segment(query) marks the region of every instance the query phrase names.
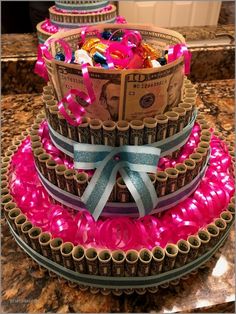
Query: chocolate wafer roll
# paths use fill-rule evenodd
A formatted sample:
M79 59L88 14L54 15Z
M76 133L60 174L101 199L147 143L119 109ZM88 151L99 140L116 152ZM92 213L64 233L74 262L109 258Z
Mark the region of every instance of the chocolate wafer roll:
M47 258L52 259L52 255L50 245L50 241L51 243L52 238L51 234L48 232L42 232L39 237L39 244L40 244L43 256L45 256Z
M187 103L180 103L178 106L181 108L185 109L186 113L185 119L185 123L184 126L185 126L190 122L192 113L192 105Z
M126 253L125 271L125 276L131 277L132 276L136 276L138 267L138 252L135 250L128 250Z
M61 164L55 167L56 176L57 180L57 185L60 189L65 190L66 190L66 180L64 175L66 170L67 170L66 166Z
M186 174L185 177L185 185L186 185L192 181L193 179L193 170L195 169L196 165L194 160L190 159L186 159L184 162L184 164L187 168Z
M58 118L59 126L60 134L64 136L64 137L68 137L68 133L67 122L65 118L58 112Z
M179 189L185 185L185 178L187 170L187 168L185 164L181 163L177 163L175 166L175 168L178 172L177 183L177 188Z
M113 147L116 146L116 123L114 121L108 120L106 121L104 121L102 125L103 131L103 143L104 145L113 146Z
M42 147L40 148L33 149L34 160L37 168L40 172L41 170L39 159L39 156L46 153L46 152Z
M61 253L64 266L65 267L69 269L74 270L74 264L72 256L72 252L74 247L73 243L69 242L66 242L61 245L60 250Z
M58 115L59 112L58 107L57 105L53 105L55 106L50 106L49 110L50 120L49 122L51 127L58 132L60 132L60 125Z
M98 258L97 251L93 248L89 248L85 250L85 255L87 266L87 268L88 274L97 275L99 270L98 265Z
M25 221L26 223L27 218L24 214L20 214L14 221L16 226L17 232L21 238L22 236L21 226L22 226Z
M169 194L175 192L177 189L177 185L178 171L176 169L172 168L167 168L166 167L165 172L167 175L168 176L166 184L166 194Z
M116 250L112 252L112 276L118 276L120 277L124 276L125 272L125 253L123 251L119 250Z
M174 268L175 267L175 263L178 252L178 247L176 245L172 244L167 244L165 248L165 256L163 264L163 269L164 271L168 271Z
M188 245L189 243L190 249L187 258L187 263L188 263L196 259L198 255L198 251L201 245L201 241L200 241L199 237L195 236L196 235L192 235L187 238Z
M193 177L195 177L200 171L202 167L203 162L201 154L195 153L191 154L190 153L189 159L194 161L196 165L193 171Z
M130 132L130 126L128 122L124 120L121 120L117 122L117 145L120 146L127 145L129 144Z
M156 192L158 197L164 196L166 193L166 187L168 176L168 174L166 172L162 171L157 171L156 178Z
M209 233L211 238L210 239L209 244L211 247L216 245L218 243L219 237L219 231L218 227L214 224L208 224L206 228L208 232Z
M48 180L55 185L57 185L57 182L56 171L55 171L57 164L54 160L50 159L46 162L47 173L48 175Z
M140 120L132 120L130 123L130 145L143 145L144 131L144 123Z
M102 121L98 119L92 119L90 122L89 127L90 125L90 134L91 144L102 144L103 140L102 131Z
M15 208L11 209L7 214L6 212L6 217L12 227L16 233L18 233L18 229L17 229L15 221L17 217L19 217L22 213L19 208Z
M44 177L48 179L48 175L46 163L47 163L47 161L51 159L50 155L46 153L39 155L38 159L39 161L41 172Z
M144 121L144 144L150 144L155 142L156 140L156 134L157 120L155 118L149 117L148 118L144 118L143 123Z
M149 275L150 269L151 264L152 256L151 252L147 249L146 250L145 248L140 250L138 255L139 259L138 268L138 276L145 276Z
M199 230L197 236L201 242L201 244L198 251L198 256L200 256L204 254L204 253L210 249L209 243L210 241L210 235L208 231L203 229L201 230Z
M160 115L156 115L155 118L157 122L156 133L156 141L160 141L166 138L167 130L168 121L168 117L164 114L158 114Z
M169 112L165 112L165 114L168 118L167 133L166 137L170 137L174 135L177 131L178 120L179 118L179 114L173 111L167 111Z
M75 195L77 194L75 182L74 183L75 170L73 169L68 169L64 172L64 176L66 181L66 190L70 193Z
M116 193L117 201L121 203L128 203L130 201L130 197L131 197L130 193L122 178L121 177L117 179L116 184Z
M86 273L86 262L84 249L83 247L78 245L74 247L72 253L72 257L74 261L75 270L80 273Z
M219 239L221 238L225 231L227 227L227 225L225 221L221 218L218 218L214 220L214 225L218 228L219 232Z
M175 107L171 110L174 112L178 114L179 116L177 123L177 126L176 133L180 132L184 127L185 123L186 115L186 110L183 108L179 107Z
M42 229L38 227L34 227L29 230L29 235L31 243L31 247L39 253L41 253L41 247L39 243L39 239L41 232L42 234Z
M77 127L78 139L79 143L91 143L90 132L89 124L90 120L90 119L86 117L82 117L82 119L81 124Z
M21 227L22 237L25 243L26 242L30 247L31 245L31 241L29 236L29 232L33 227L32 223L29 221L25 221L22 225Z
M65 265L63 263L62 256L60 250L61 247L63 242L61 238L55 238L50 241L50 247L53 261L61 265Z
M185 265L187 260L188 254L190 250L190 246L188 242L184 240L180 240L177 242L178 252L176 259L175 266L176 268Z
M151 270L151 275L156 275L162 272L163 264L165 255L165 251L159 246L157 246L152 249L152 253Z
M88 174L84 172L80 172L80 173L75 174L74 179L75 179L76 191L77 192L76 195L78 195L80 197L82 196L88 184Z
M103 250L98 253L98 260L99 274L103 276L111 276L111 267L112 263L111 254L109 250Z

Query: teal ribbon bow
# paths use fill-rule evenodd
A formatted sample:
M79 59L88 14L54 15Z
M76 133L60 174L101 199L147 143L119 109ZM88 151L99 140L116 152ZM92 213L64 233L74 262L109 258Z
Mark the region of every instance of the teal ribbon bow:
M77 142L74 146L74 167L77 169L82 169L87 170L96 168L96 170L83 195L82 194L81 200L93 216L95 220L97 220L106 204L116 182L118 170L136 203L138 208L140 217L149 214L156 206L158 201L155 189L148 174L149 173L156 173L157 166L161 151L159 148L148 146L131 146L127 145L119 147L113 147L101 145L81 144Z

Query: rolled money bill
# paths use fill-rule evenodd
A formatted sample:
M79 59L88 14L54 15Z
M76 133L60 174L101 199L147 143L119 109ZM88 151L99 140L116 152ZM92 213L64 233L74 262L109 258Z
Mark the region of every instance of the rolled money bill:
M179 114L173 111L167 111L169 112L165 112L165 114L167 117L168 118L167 133L166 137L170 137L174 135L177 131L178 122L179 116Z
M168 176L168 174L166 172L162 171L157 171L156 178L156 192L158 197L164 196L166 193L166 187Z
M126 253L125 273L125 276L136 276L138 267L138 252L135 250L128 250Z
M207 123L202 123L204 124L200 124L200 127L202 131L207 131L209 132L201 135L205 135L211 137L211 133L210 130L211 128L209 124ZM219 136L220 138L220 135Z
M211 246L215 246L218 242L220 237L219 234L220 236L220 231L218 227L214 224L208 224L206 227L207 230L210 235L211 238L210 239L209 245Z
M131 196L129 191L122 178L121 177L117 179L116 184L116 193L117 201L123 203L128 203L130 200L130 196Z
M171 168L166 168L165 171L168 177L167 179L166 186L166 194L169 194L175 192L177 189L177 183L178 173L177 169Z
M140 120L132 120L130 123L130 145L143 145L144 129L144 123Z
M221 238L225 231L227 227L227 225L225 221L221 218L218 218L214 220L215 227L216 226L219 230L219 239Z
M209 243L210 239L210 235L208 231L203 229L198 231L197 236L199 239L201 243L201 244L198 251L198 256L200 256L204 254L204 253L210 249Z
M90 132L91 144L102 144L102 121L98 119L92 119L90 122L89 127L90 125Z
M185 178L187 170L186 164L185 166L183 163L177 163L175 166L176 170L178 171L177 184L177 188L179 189L185 185Z
M135 291L138 295L142 295L146 294L146 288L136 288Z
M88 184L88 174L84 172L80 172L80 173L75 174L74 179L75 179L75 183L77 187L76 190L76 194L80 197L82 196Z
M157 293L159 289L158 286L156 287L149 287L148 286L147 291L153 294Z
M87 268L88 274L97 275L99 270L98 265L98 256L97 251L93 248L87 248L85 252L85 256L87 264Z
M19 208L15 208L11 209L7 214L6 212L6 217L9 222L16 233L18 233L18 231L16 227L15 220L16 218L22 214L22 213Z
M187 239L187 241L189 244L190 248L187 259L187 262L191 262L191 261L195 260L198 255L198 251L200 247L201 243L200 239L198 239L200 238L194 235L190 235Z
M52 255L50 245L50 241L51 243L52 238L51 234L47 232L42 232L39 237L39 244L40 244L43 256L45 256L47 258L52 259Z
M78 137L78 141L81 143L91 143L90 132L89 124L90 120L88 117L82 117L82 119L81 123L77 128Z
M200 142L199 142L198 146L199 148L203 148L207 150L208 152L210 148L210 146L209 142L206 142L202 141Z
M38 142L42 139L37 135L30 135L31 144L32 143Z
M43 95L50 95L54 96L54 92L52 86L44 86L43 89Z
M189 155L189 159L195 161L195 165L196 165L193 171L193 177L195 177L199 172L201 168L203 163L202 156L202 155L198 153L194 153Z
M49 95L45 95L46 100L44 102L44 108L46 117L50 124L51 126L52 122L49 108L56 106L57 104L54 98L52 97L54 96Z
M4 195L5 196L9 194L9 189L8 188L4 188L2 189L1 187L1 199Z
M128 122L124 120L119 120L117 123L117 145L120 146L127 145L129 144L129 140L130 134L129 132L130 126Z
M176 131L177 133L181 131L184 127L186 114L186 110L184 108L178 107L174 107L172 110L172 111L177 113L179 116L177 123L177 129Z
M68 169L64 172L64 176L66 181L66 188L67 192L71 193L72 194L76 195L76 185L74 181L75 170L73 169Z
M202 164L206 164L205 163L207 156L207 150L206 148L198 147L196 148L195 148L194 152L200 154L202 157Z
M74 270L74 262L72 256L72 252L74 247L73 243L69 242L65 242L61 245L60 250L64 266L65 267L69 269Z
M176 268L185 265L187 260L188 254L190 250L190 246L188 242L182 239L177 242L178 252L176 259L176 260L175 264Z
M1 200L1 206L6 206L8 204L13 202L13 197L9 194L8 194L4 196L3 197ZM2 177L5 175L0 176Z
M123 251L119 250L116 250L112 252L112 276L118 276L120 277L124 276L125 272L125 253Z
M16 217L14 221L15 223L17 232L20 236L21 238L22 236L22 232L21 227L27 220L27 219L26 215L22 214L20 214L20 215Z
M58 115L59 112L58 107L57 105L53 105L55 106L50 106L49 109L49 113L50 119L49 117L49 122L52 128L58 132L60 132L60 129Z
M40 155L39 155L38 159L39 161L41 172L45 178L48 178L47 168L46 166L47 160L48 162L51 158L49 154L45 153L44 153Z
M68 131L67 122L65 118L58 112L58 116L59 126L60 134L66 137L68 137Z
M103 144L105 145L112 146L116 146L116 123L114 121L108 120L106 121L104 121L102 125L103 131Z
M161 273L162 271L163 263L165 255L165 251L159 246L157 246L152 249L152 253L151 270L151 275L155 275Z
M72 257L74 261L75 270L80 273L86 273L86 264L84 248L81 246L78 245L74 247L72 253Z
M196 96L192 96L194 97L184 97L183 99L183 103L186 103L191 105L193 109L196 104Z
M41 142L37 141L39 142L35 142L31 144L32 149L33 151L38 148L42 148L42 146ZM7 152L12 154L8 154L9 156L13 155L13 152L9 152L11 151Z
M228 211L224 211L220 214L220 218L221 218L225 221L227 225L227 229L230 227L233 221L233 217L231 213Z
M42 234L42 229L38 227L34 227L29 230L29 235L31 243L31 247L39 253L41 253L41 247L39 243L39 239L41 232Z
M61 238L55 238L50 241L50 247L53 261L61 265L65 265L63 263L62 256L60 250L61 247L63 242Z
M21 227L22 235L23 240L29 245L31 246L31 240L30 242L29 232L33 227L32 223L29 221L25 221L27 222L23 223Z
M68 137L74 141L76 141L77 143L78 139L77 126L74 126L67 122L68 133ZM70 115L72 119L73 119L72 115Z
M163 114L158 114L160 115L156 115L155 118L157 121L157 126L156 141L159 141L165 139L166 137L167 132L168 118L167 116Z
M2 209L4 212L5 217L9 222L9 213L12 209L16 209L17 208L17 204L16 203L11 201L7 201L3 206L3 202L1 205ZM0 200L2 200L5 195L0 198L2 199ZM10 195L9 192L6 195L10 196L8 195ZM12 199L11 197L10 199Z
M66 188L66 180L64 174L67 169L65 165L60 164L55 167L56 176L57 180L57 185L60 189L65 190Z
M175 267L175 263L178 252L178 247L176 245L172 244L167 244L165 248L165 256L163 264L163 269L164 271L168 271L174 268Z
M227 210L231 213L234 218L235 215L235 205L232 201L231 199L231 203L228 205Z
M150 269L151 264L152 256L151 252L147 249L146 250L145 248L140 250L138 255L139 259L138 268L138 276L145 276L149 275Z
M193 179L193 170L195 169L196 165L195 161L191 159L187 159L184 161L184 165L188 168L187 169L185 177L185 185L186 185L192 181Z
M47 152L41 147L42 148L38 148L32 149L34 157L34 159L36 166L38 169L39 170L41 170L39 159L39 156Z
M109 250L103 250L98 253L98 260L99 274L103 276L111 276L111 271L112 259L111 254Z
M57 184L56 169L55 171L57 164L54 160L50 159L46 162L46 164L48 177L49 181L55 185L57 185Z
M183 103L179 103L178 107L185 109L186 113L185 119L185 123L184 126L185 126L190 122L192 113L193 106L192 105L188 103L184 103L182 102Z
M150 144L155 142L156 140L156 134L157 120L155 118L149 117L148 118L144 118L143 123L144 121L144 144Z

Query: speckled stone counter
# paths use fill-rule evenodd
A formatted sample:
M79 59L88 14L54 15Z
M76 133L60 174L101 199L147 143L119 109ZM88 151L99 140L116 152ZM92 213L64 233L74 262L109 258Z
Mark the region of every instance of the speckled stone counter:
M234 25L225 25L216 27L188 27L174 28L186 37L186 41L205 40L212 40L222 36L230 36L226 44L212 46L209 42L206 47L204 43L190 48L192 55L192 66L190 78L195 82L206 80L223 79L234 79L234 73L235 48L233 43L229 44L234 35ZM35 34L4 34L1 39L2 45L1 65L2 71L2 94L38 93L42 92L43 80L34 73L34 66L36 61L37 51L37 38Z
M127 313L148 312L168 313L175 312L192 312L196 313L209 312L234 312L235 289L234 266L234 230L232 230L225 244L212 260L208 263L207 267L183 281L181 280L178 285L160 289L156 294L135 295L117 297L112 295L106 296L100 294L94 295L89 292L82 292L68 284L62 279L50 277L47 271L43 270L18 247L10 233L6 223L2 219L2 306L3 312L10 313L37 313L54 312L59 313L90 312L102 312L106 313L117 312ZM234 80L226 81L213 81L209 83L201 83L197 84L199 94L198 101L199 111L204 113L209 123L224 134L229 140L233 141L234 125ZM41 99L39 94L25 95L2 96L2 122L3 130L2 153L14 137L31 125L35 116L42 107Z

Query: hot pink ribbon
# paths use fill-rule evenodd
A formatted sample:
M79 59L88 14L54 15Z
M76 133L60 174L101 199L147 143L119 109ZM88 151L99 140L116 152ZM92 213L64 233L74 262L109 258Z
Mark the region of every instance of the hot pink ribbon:
M176 60L182 56L184 56L184 66L185 74L189 74L190 73L190 69L191 55L190 51L188 51L187 46L184 44L177 44L173 46L171 46L169 47L168 52L168 63L170 63Z

